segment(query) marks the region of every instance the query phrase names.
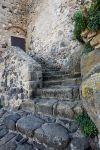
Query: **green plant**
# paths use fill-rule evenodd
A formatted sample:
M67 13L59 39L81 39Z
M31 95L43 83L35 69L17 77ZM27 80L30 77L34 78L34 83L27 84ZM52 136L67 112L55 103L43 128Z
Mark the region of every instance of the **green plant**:
M74 18L73 18L75 22L74 35L76 39L81 40L81 36L80 35L81 33L86 27L87 26L85 18L82 12L83 11L78 11L74 14Z
M93 51L93 49L89 42L88 42L84 44L83 53L81 54L87 54L92 51Z
M88 17L87 26L90 30L95 31L96 31L100 29L100 0L94 0L92 4L91 5L90 9L88 11Z
M74 30L74 37L80 41L82 41L81 36L81 32L86 28L87 28L91 31L98 31L100 28L100 0L92 0L92 3L89 9L86 9L87 13L83 11L83 13L81 10L76 12L74 15L74 19L73 17L75 23Z
M99 30L100 26L100 11L96 11L98 12L89 12L89 14L88 25L87 26L90 30L95 31Z
M100 10L100 0L92 0L92 3L90 9L95 10Z
M78 114L77 113L76 120L80 126L82 131L83 132L85 136L89 137L93 137L97 135L98 133L98 131L95 125L90 118L86 112L82 112L84 113Z

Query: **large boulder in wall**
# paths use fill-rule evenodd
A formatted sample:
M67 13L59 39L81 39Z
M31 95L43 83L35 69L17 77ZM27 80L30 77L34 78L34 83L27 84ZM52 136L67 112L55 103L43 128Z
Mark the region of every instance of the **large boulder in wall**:
M66 58L65 62L64 62L62 67L61 70L62 70L69 74L73 76L77 76L78 74L78 77L81 73L81 69L80 65L82 52L80 49L78 51L74 51L74 52L69 54Z
M87 55L84 55L81 60L81 71L83 79L81 87L82 93L82 99L84 107L92 120L93 120L97 127L100 133L100 49L97 49L91 52Z

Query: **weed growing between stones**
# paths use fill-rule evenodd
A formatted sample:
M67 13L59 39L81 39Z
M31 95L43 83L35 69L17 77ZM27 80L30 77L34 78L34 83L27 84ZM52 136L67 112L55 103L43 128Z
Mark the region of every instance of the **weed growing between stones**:
M77 114L75 118L76 118L76 120L78 123L82 131L86 137L94 137L98 135L98 131L95 125L90 118L86 112L84 112L80 114Z
M82 54L87 54L92 51L93 51L93 48L90 44L90 42L86 42L88 43L85 43Z

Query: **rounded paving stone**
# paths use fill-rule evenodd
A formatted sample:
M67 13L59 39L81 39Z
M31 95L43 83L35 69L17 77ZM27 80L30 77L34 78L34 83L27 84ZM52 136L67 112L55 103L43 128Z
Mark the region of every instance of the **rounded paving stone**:
M72 109L73 105L71 102L71 104L65 101L61 101L63 102L59 102L56 109L55 114L59 116L69 118L69 119L73 119L74 117L74 113Z
M0 130L0 139L4 137L8 132L9 131L5 128L4 128Z
M91 149L89 143L88 138L84 138L86 137L82 138L75 138L71 141L70 145L70 149L77 150L86 150Z
M69 142L69 137L68 132L66 128L57 123L44 123L46 124L42 125L43 126L35 131L35 136L39 141L41 143L45 143L48 147L52 147L56 150L57 148L57 150L61 150L66 147Z
M10 141L5 144L1 146L0 145L0 150L16 150L16 148L17 146L15 142L11 141Z
M8 129L13 130L17 129L16 128L16 123L19 118L20 120L20 115L18 114L13 114L6 116L4 119L4 123Z
M6 112L6 110L2 109L0 109L0 119Z
M0 147L8 142L13 139L16 135L16 133L8 133L1 139L0 140Z
M16 149L17 150L33 150L33 146L27 143L26 143L22 145L18 145Z
M29 137L33 137L34 133L34 132L37 128L41 128L40 127L44 122L45 121L33 115L29 115L31 116L24 117L19 120L18 119L17 126L17 130L22 133Z

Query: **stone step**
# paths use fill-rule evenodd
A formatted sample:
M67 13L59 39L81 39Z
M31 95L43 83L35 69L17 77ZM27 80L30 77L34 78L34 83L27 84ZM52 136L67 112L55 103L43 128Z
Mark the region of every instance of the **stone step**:
M45 76L44 74L43 79L43 81L54 80L62 79L69 78L70 78L70 75L64 74L62 75L57 75Z
M52 71L53 70L47 71L45 69L45 72L43 72L43 76L50 76L57 75L61 75L68 74L66 72L62 71L54 71L56 70Z
M49 68L45 66L44 65L44 69L43 67L42 70L43 72L54 71L60 71L60 69L58 68Z
M38 89L36 93L36 97L45 98L56 98L60 100L72 101L79 100L80 99L79 94L79 87L77 86L69 86L71 87L67 86L53 86L49 88Z
M42 119L38 117L33 115L29 115L29 116L21 118L22 119L18 120L17 125L17 129L20 133L25 135L30 138L33 138L41 143L46 145L46 147L49 147L45 150L49 150L48 148L52 147L52 150L63 150L61 149L65 150L65 147L66 149L69 143L69 139L70 139L68 134L68 130L64 127L61 125L57 123L44 123L46 122Z
M76 73L72 75L73 74L69 74L65 72L61 71L49 71L47 72L43 72L43 79L46 79L44 80L49 79L54 79L62 77L69 78L77 78L81 77L81 74L80 73Z
M63 78L59 80L51 80L45 81L43 82L43 86L46 87L56 85L67 85L65 86L70 85L72 86L73 84L73 86L76 85L80 85L81 83L81 78L71 78L63 79Z
M34 142L30 142L28 138L29 137L26 137L19 133L17 130L17 133L15 129L15 132L13 128L12 130L12 126L15 126L16 128L16 121L14 120L14 115L17 115L15 114L11 114L12 117L13 115L13 118L9 117L10 116L6 116L6 118L4 118L5 123L4 121L3 125L0 125L0 150L44 150L44 146L43 145L39 145L39 144L33 141ZM5 122L7 122L8 120L8 126L6 126ZM1 135L2 133L2 137Z
M59 70L61 69L61 67L57 66L52 65L54 66L51 65L51 66L45 63L44 63L40 65L43 67L41 68L46 69L52 69L50 70L54 69Z
M91 149L90 144L89 146L88 138L84 137L81 132L78 125L75 121L76 120L66 119L54 119L53 117L49 117L45 115L37 115L21 110L19 110L15 112L6 112L6 116L4 118L4 115L1 111L0 114L1 118L0 119L3 120L3 124L1 125L0 126L0 135L4 129L7 130L7 133L2 136L4 137L0 137L0 150L65 150L69 149L72 150L72 148L75 149L80 150L80 146L82 150L89 149ZM17 117L20 116L19 118ZM2 117L1 115L2 113Z
M22 103L21 108L24 110L28 110L26 111L32 112L36 114L42 114L55 117L56 118L65 118L74 119L75 117L75 115L77 112L79 112L77 113L82 112L81 103L81 101L70 102L64 101L60 101L56 99L41 99L37 98L35 99L33 100L35 101L27 101Z
M73 144L73 148L79 149L80 145L82 149L90 148L90 146L88 142L88 138L82 137L79 136L82 135L78 133L78 126L73 120L73 124L70 120L63 120L59 121L59 119L57 122L53 121L44 121L46 120L40 117L42 116L30 115L29 116L21 118L17 123L17 131L25 135L31 139L33 139L38 142L46 146L46 149L44 150L62 150L71 149L72 144L71 141L76 142L72 140L77 138L76 137L74 133L78 134L77 142L81 141L81 142L86 144L78 145L77 147L77 144ZM68 131L71 129L72 128L72 131ZM73 128L72 126L71 128L71 125L75 127ZM43 150L45 149L40 149Z
M41 128L37 129L35 132L35 136L41 144L42 141L44 141L44 143L48 146L46 147L51 147L55 150L63 150L67 149L70 139L68 132L68 130L64 127L58 123L46 123L42 125Z

